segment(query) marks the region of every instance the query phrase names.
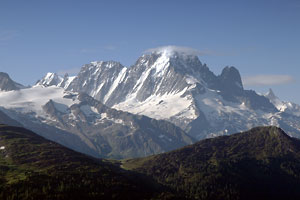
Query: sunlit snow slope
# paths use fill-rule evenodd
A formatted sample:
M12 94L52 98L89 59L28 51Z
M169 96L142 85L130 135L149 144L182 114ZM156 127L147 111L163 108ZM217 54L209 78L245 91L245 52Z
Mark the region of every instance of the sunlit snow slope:
M30 88L4 92L0 92L0 110L23 126L36 132L47 138L79 151L98 157L119 158L140 157L172 150L194 142L194 140L183 131L169 122L165 121L159 121L143 116L139 116L109 108L86 94L67 91L63 88L54 85L50 86L37 85ZM48 78L54 76L47 74Z

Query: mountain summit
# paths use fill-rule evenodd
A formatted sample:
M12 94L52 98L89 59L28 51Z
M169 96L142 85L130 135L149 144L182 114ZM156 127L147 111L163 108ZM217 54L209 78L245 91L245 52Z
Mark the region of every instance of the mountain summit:
M287 113L291 115L300 117L300 106L294 103L285 101L281 101L275 94L272 89L269 89L269 90L264 96L270 100L270 102L272 102L278 110L284 113Z
M57 85L67 90L75 92L85 92L96 99L111 107L136 114L141 114L152 118L168 120L198 139L212 136L228 134L240 131L246 130L251 127L263 125L279 125L285 127L289 134L300 134L299 123L296 116L291 112L287 113L292 117L282 117L282 111L267 96L259 95L254 91L244 89L239 71L234 66L228 66L223 69L221 75L216 75L209 69L207 65L201 62L198 57L202 53L195 50L183 47L168 46L149 50L137 60L135 64L130 67L126 67L115 61L102 62L92 62L82 67L78 75L69 82L69 84L63 86ZM289 120L293 117L292 124Z
M1 72L0 73L0 91L7 91L18 90L24 88L26 87L22 85L13 81L9 76L7 73Z

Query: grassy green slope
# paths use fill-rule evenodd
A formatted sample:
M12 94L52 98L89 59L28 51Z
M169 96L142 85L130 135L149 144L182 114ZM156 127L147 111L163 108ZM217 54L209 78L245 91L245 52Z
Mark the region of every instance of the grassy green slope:
M159 182L176 190L181 191L191 198L198 199L300 199L300 140L289 137L281 129L274 127L258 127L246 132L204 140L192 145L171 152L144 158L125 160L122 163L122 167L128 170L133 170L150 175Z
M0 125L0 199L100 199L171 199L176 198L170 192L149 178L140 174L123 170L110 162L92 158L64 147L56 143L45 139L28 130L22 128L4 125Z

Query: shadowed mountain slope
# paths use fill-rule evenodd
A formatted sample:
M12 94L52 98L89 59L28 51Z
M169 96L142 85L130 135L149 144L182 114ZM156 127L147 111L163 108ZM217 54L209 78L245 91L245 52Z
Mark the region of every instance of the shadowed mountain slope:
M13 81L9 76L7 73L1 72L0 73L0 91L6 91L17 90L25 88L26 87L22 85Z
M211 139L207 139L186 147L171 152L150 157L123 161L122 166L127 169L133 170L150 175L159 182L176 190L185 192L187 196L196 199L300 199L300 141L285 134L281 129L274 127L258 127L245 132L234 134L230 136L223 136Z
M173 195L165 188L156 183L149 178L134 172L129 172L121 169L117 166L108 161L93 158L66 148L56 143L45 139L28 130L22 128L4 125L0 125L0 199L153 199L169 199L178 198Z

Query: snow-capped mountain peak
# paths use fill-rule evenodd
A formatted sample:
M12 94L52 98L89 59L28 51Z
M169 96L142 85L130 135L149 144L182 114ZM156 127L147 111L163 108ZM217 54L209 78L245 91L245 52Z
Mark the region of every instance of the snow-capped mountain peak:
M273 105L281 112L282 112L294 115L300 117L300 106L294 103L280 100L274 93L272 89L269 89L269 90L264 96L268 98Z
M56 86L60 84L63 80L63 78L59 76L55 73L48 72L41 80L36 83L36 85L40 85L49 86L56 85Z
M269 90L265 95L268 99L273 100L278 99L278 98L274 93L272 89L270 88Z
M216 75L208 68L206 64L202 64L198 57L202 53L189 48L172 46L167 46L149 50L137 60L135 64L128 68L123 66L118 62L111 61L105 62L93 62L83 66L81 70L65 89L77 92L84 92L102 102L107 106L132 113L145 115L152 118L168 120L186 131L193 136L197 138L226 134L245 130L258 125L277 125L281 119L282 112L291 114L294 116L300 116L300 107L298 112L297 105L284 103L277 99L273 101L270 96L259 95L254 91L244 89L239 71L234 67L225 67L220 75ZM280 124L289 122L285 121Z
M179 72L184 73L193 73L196 71L200 70L202 68L202 64L199 59L197 55L198 54L200 54L195 50L188 48L184 47L170 46L164 46L166 47L161 47L153 49L148 50L141 58L142 58L142 60L138 60L138 63L142 61L142 64L143 63L153 67L156 66L157 70L155 71L161 72L163 68L164 69L163 66L168 66L172 67Z
M56 73L48 72L44 77L35 84L35 86L46 86L44 87L52 86L56 86L64 88L67 88L71 82L72 82L75 77L76 76L70 76L66 73L63 78Z

